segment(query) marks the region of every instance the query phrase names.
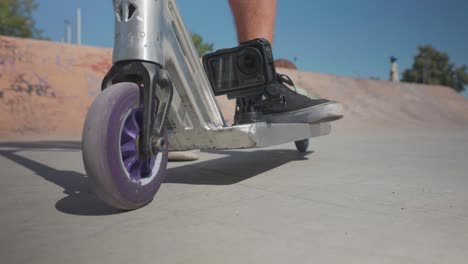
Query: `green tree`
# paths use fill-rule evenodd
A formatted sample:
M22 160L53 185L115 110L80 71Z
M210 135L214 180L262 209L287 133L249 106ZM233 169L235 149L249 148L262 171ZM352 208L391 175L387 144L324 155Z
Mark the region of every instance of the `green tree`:
M205 43L203 42L203 38L199 35L195 33L192 33L191 36L197 50L198 55L201 57L207 53L213 50L213 44L211 43Z
M409 82L429 84L440 85L444 85L452 88L458 92L462 92L464 90L464 86L468 84L468 67L464 65L457 67L451 62L449 56L445 53L438 51L430 45L423 45L418 47L419 52L414 58L414 62L412 68L404 71L402 81Z
M36 38L43 39L42 31L36 28L35 22L32 16L33 11L34 11L38 8L38 4L33 0L0 0L0 34L10 36L28 38Z

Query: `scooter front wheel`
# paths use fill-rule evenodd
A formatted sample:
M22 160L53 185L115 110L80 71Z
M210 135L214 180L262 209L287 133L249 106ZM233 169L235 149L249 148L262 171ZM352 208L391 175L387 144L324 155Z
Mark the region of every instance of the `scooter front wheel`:
M139 135L142 129L143 106L140 102L138 85L131 83L118 83L107 88L95 99L88 112L84 126L82 144L84 166L92 187L97 195L108 204L113 207L126 210L137 209L151 202L165 178L168 154L167 144L162 151L150 158L139 157L138 150ZM167 142L167 135L164 131L164 136Z

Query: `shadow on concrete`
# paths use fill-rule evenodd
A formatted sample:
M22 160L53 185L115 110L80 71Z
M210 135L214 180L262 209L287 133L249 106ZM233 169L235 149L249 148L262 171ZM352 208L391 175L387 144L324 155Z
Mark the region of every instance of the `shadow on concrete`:
M300 153L295 150L276 150L234 151L204 151L209 153L223 155L222 157L199 162L192 162L169 169L165 183L204 185L231 185L271 170L292 161L307 160L307 155L314 152ZM66 150L81 151L81 143L77 141L41 141L39 142L16 142L0 143L0 155L34 172L46 180L64 189L63 193L67 195L56 203L55 207L58 211L69 214L90 216L118 214L124 211L109 207L96 196L92 191L86 175L73 171L59 170L20 155L15 152L41 150L45 151Z
M51 149L74 150L81 150L81 143L68 141L51 142L41 141L43 142L18 142L0 143L0 148L10 148L15 150L0 150L0 155L34 172L45 180L55 184L64 189L63 193L67 195L56 203L55 207L58 211L69 214L93 216L94 215L107 215L121 213L122 211L109 207L103 202L95 196L90 187L86 175L73 171L63 170L59 170L20 155L15 152L22 151L40 150L50 151Z
M28 142L23 141L19 142L0 142L0 148L11 148L21 150L28 150L28 151L37 149L42 150L50 150L54 149L67 150L81 150L81 141L38 141Z
M292 161L307 160L307 155L313 153L313 151L301 153L295 150L283 150L275 149L273 150L237 151L238 150L220 151L202 151L207 153L226 155L223 157L200 162L190 162L189 164L168 169L167 177L164 183L173 183L203 185L231 185L271 170L281 166Z

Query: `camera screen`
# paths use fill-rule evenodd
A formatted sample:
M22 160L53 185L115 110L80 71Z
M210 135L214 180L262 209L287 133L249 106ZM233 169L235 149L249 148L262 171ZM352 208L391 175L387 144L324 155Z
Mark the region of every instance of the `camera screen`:
M253 94L258 94L270 82L275 82L275 69L273 63L273 59L269 44L258 40L253 40L248 43L243 43L238 47L219 50L213 53L207 54L203 57L203 65L215 96L227 94L228 98L242 95ZM264 53L269 51L269 55Z
M236 75L236 71L234 69L235 65L235 61L233 55L229 55L225 56L222 56L215 58L209 62L212 70L214 85L216 90L220 92L225 91L229 91L231 88L239 86L238 80Z

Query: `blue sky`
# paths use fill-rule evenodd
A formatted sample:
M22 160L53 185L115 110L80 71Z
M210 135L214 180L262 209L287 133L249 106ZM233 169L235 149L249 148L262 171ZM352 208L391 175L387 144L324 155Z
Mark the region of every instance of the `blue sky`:
M438 49L448 53L455 64L468 64L468 0L462 0L285 0L279 0L274 47L275 58L297 59L297 66L303 70L365 78L376 77L387 80L389 73L389 56L393 55L399 58L400 72L411 66L418 44L431 44ZM34 14L38 27L44 30L46 36L58 41L65 36L64 19L76 20L76 8L81 6L83 21L83 44L95 46L112 47L113 19L112 0L38 0L40 7ZM236 46L235 30L227 0L178 0L178 4L189 29L202 35L204 39L215 44L215 49Z

